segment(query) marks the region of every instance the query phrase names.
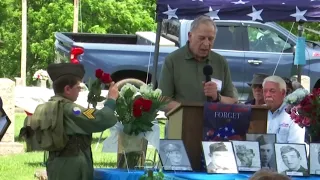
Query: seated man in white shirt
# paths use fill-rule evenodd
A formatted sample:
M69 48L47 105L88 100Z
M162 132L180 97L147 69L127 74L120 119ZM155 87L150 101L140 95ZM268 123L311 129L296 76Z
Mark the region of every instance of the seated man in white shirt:
M286 105L283 101L286 95L286 84L284 80L280 77L276 76L270 76L265 78L263 84L263 91L265 102L270 108L268 114L267 133L272 134L276 134L278 143L304 143L305 129L299 126L291 119L289 114L285 110Z

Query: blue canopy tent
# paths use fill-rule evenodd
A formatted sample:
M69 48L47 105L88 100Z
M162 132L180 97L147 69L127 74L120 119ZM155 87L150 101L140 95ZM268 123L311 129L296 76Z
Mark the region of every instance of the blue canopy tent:
M157 16L157 34L154 55L153 68L152 83L155 87L157 77L156 77L158 65L159 45L161 30L162 20L167 19L187 19L191 20L200 15L209 15L212 19L225 20L250 20L264 22L276 21L299 22L299 37L302 33L302 22L320 22L320 0L157 0L157 6L156 10ZM301 67L298 65L298 78L301 82Z

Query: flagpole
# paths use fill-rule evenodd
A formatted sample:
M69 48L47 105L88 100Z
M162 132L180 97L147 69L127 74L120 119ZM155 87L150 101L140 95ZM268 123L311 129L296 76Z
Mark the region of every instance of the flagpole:
M22 0L22 36L21 57L21 84L22 86L26 86L26 70L27 52L27 0Z
M80 16L78 16L79 12L79 0L74 0L74 13L73 28L73 33L77 33L78 31L78 25L79 21L78 17Z

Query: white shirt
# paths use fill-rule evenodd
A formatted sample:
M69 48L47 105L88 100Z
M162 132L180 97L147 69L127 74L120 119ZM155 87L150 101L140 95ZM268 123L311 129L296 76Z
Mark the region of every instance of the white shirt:
M304 143L305 137L305 128L302 128L292 120L289 114L285 111L286 105L284 102L280 107L281 108L277 109L273 114L269 109L268 114L267 133L270 134L276 134L276 138L278 143Z

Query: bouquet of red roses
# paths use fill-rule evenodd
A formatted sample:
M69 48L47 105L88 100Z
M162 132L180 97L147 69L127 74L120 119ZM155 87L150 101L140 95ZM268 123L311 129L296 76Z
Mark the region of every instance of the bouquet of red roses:
M154 123L159 111L164 107L170 102L168 98L163 97L160 89L153 90L152 85L142 85L139 89L133 85L127 82L121 89L119 94L119 98L117 100L116 113L120 122L123 127L123 132L128 135L137 135L141 133L145 133L152 130Z
M304 97L304 99L297 105L292 108L291 111L290 115L293 121L299 125L300 127L304 127L309 128L311 136L319 136L320 124L320 89L314 89L311 93Z
M95 73L96 78L92 83L90 79L89 82L89 86L88 88L89 90L87 102L90 104L92 104L95 109L96 107L98 102L100 102L106 99L105 97L101 96L101 90L106 87L106 85L110 84L112 81L111 75L102 71L104 70L100 69L97 69Z

